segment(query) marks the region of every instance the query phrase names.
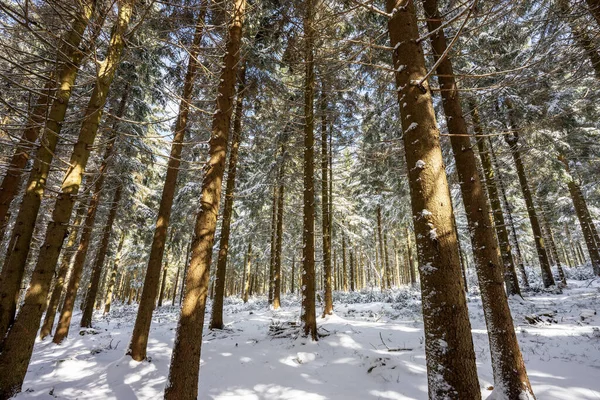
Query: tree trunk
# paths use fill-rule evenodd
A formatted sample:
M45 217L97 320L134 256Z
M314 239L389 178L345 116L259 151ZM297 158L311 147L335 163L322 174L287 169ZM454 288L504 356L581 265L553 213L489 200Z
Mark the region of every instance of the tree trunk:
M388 244L387 239L387 231L383 236L384 252L385 273L386 287L389 289L393 288L392 287L392 272L389 260Z
M278 192L277 217L276 232L276 240L274 264L273 301L273 309L278 310L280 307L281 283L281 269L283 229L284 205L284 197L285 185L284 181L286 149L285 144L282 144L281 153L281 164L278 173L278 181L279 185Z
M444 167L433 105L427 82L420 82L426 75L425 61L419 37L415 6L412 0L386 0L386 11L391 14L388 24L391 45L394 49L393 58L403 132L403 139L408 170L411 201L421 272L421 284L423 301L423 316L425 328L425 345L430 399L450 398L481 399L470 325L462 282L459 257L453 224L452 205Z
M77 246L76 242L85 210L85 204L80 202L75 220L74 220L72 229L69 235L67 246L64 252L61 264L59 269L48 305L46 308L46 313L40 332L40 339L43 339L51 334L58 306L64 290L64 282L70 269L72 258Z
M125 238L125 233L126 232L122 231L119 241L116 254L111 273L110 278L105 297L104 314L108 314L110 311L113 294L117 273L120 266L120 261L122 254L122 250Z
M378 204L377 209L377 234L379 250L379 259L380 265L378 265L379 269L381 290L383 291L386 288L385 283L385 275L386 277L385 268L385 261L384 244L382 232L381 211L381 206L382 205Z
M244 275L244 282L243 299L244 303L247 303L250 292L250 283L252 263L252 240L250 240L248 246L246 260ZM293 271L292 273L292 287L293 285Z
M498 192L494 170L491 158L479 116L479 112L473 99L469 99L469 104L470 112L475 133L478 150L482 165L485 177L485 183L491 206L495 230L498 238L499 248L504 268L504 279L508 296L521 294L513 258L511 252L509 237L504 218L501 201Z
M51 165L73 86L75 82L84 52L76 51L78 47L89 20L95 9L96 1L83 1L65 41L69 46L69 50L64 55L71 54L59 69L58 76L58 90L54 93L55 98L49 111L44 132L41 140L41 144L36 152L34 164L27 183L25 193L22 199L11 236L0 277L0 344L13 322L16 311L16 306L39 210ZM2 204L6 204L7 210L15 196L19 185L20 175L10 174L10 169L2 185ZM20 391L20 384L10 390ZM4 224L5 216L0 219L0 225ZM16 377L13 383L17 384L20 378ZM13 187L15 194L9 194Z
M508 113L512 134L505 134L505 140L510 148L515 164L519 181L525 200L528 213L534 236L537 251L542 273L542 277L545 289L556 284L552 274L547 252L543 238L540 224L534 204L532 194L527 179L525 169L518 144L519 136L519 131L514 113L512 102L508 99L504 101L508 109Z
M447 56L443 58L447 51L446 39L442 25L443 19L439 12L437 0L423 0L424 8L432 46L437 67L438 80L441 90L442 102L455 161L470 234L488 334L495 387L498 396L513 399L524 397L534 398L515 332L507 297L503 287L506 270L501 258L487 197L478 172L476 160L465 121L455 80L451 59Z
M93 265L89 288L85 300L81 322L80 326L86 328L92 328L92 318L95 302L97 295L105 257L107 252L111 234L121 198L123 188L121 184L116 188L112 202L110 204L110 209L106 224L104 228L101 242Z
M105 60L100 64L96 83L83 119L78 140L74 147L68 169L62 181L61 191L56 201L51 221L48 225L44 242L40 249L38 260L33 272L30 287L26 294L24 304L4 342L5 346L0 358L0 398L7 397L20 391L27 369L46 301L51 279L65 238L74 203L97 131L108 92L120 60L125 38L125 34L133 11L134 0L119 0L119 15L112 33Z
M343 288L344 292L348 292L348 275L347 271L346 252L346 246L345 235L346 234L342 233L342 276Z
M412 244L411 233L408 227L406 228L407 244L407 259L410 277L411 285L416 286L417 274L414 267L413 252Z
M274 287L274 268L275 260L276 245L277 237L276 239L277 230L277 196L278 196L277 192L278 188L275 182L273 186L272 209L271 224L270 247L270 258L268 276L269 274L268 287L268 304L271 305L273 301Z
M598 246L600 243L595 241L593 229L594 225L585 199L578 184L574 179L571 174L568 161L562 154L559 159L563 164L566 171L569 176L569 180L567 182L568 187L574 206L575 211L580 224L591 261L594 273L600 276L600 252ZM569 238L571 236L568 226L565 225Z
M152 315L157 298L160 274L167 236L168 227L170 222L171 211L176 189L184 137L188 123L188 117L192 101L193 91L199 65L198 57L204 30L204 21L206 13L206 1L202 1L199 6L192 46L190 52L184 84L169 160L159 208L143 286L142 296L127 354L137 361L145 360Z
M225 197L222 222L216 273L215 294L212 309L211 318L209 329L223 329L223 305L225 286L225 280L227 269L227 262L231 224L233 209L235 186L236 173L238 160L238 153L241 140L242 130L243 106L243 100L245 93L245 68L242 61L238 79L239 79L235 109L234 121L228 167Z
M323 255L324 277L324 304L323 317L333 314L332 279L331 248L331 221L329 199L329 173L328 168L330 161L328 146L327 119L327 95L324 88L322 88L321 99L321 168L322 183L321 186L322 208Z
M246 5L246 0L234 0L233 5L233 17L229 27L229 35L226 46L223 67L221 74L215 112L213 116L211 137L209 143L209 160L204 171L202 182L200 209L197 217L192 245L192 253L185 285L185 294L175 339L168 380L164 396L165 400L188 399L196 399L198 392L198 379L206 300L209 283L210 267L225 164L236 79L242 35L242 23Z
M163 271L162 281L158 300L158 307L161 307L162 305L163 300L165 292L166 283L168 268L168 264L166 261L165 264Z
M92 197L88 206L87 214L84 223L77 251L74 258L71 274L67 286L59 321L53 339L54 343L59 344L67 337L77 294L84 267L85 262L95 223L97 211L100 203L104 181L109 164L111 158L115 149L116 134L119 120L125 113L129 90L129 85L125 86L116 114L117 118L112 126L111 135L107 144L94 186Z
M556 267L558 271L561 282L565 287L567 284L566 277L563 270L560 259L558 255L558 250L556 244L554 240L554 235L550 224L547 215L547 211L544 210L542 215L543 221L547 235L549 246L550 252L555 262Z

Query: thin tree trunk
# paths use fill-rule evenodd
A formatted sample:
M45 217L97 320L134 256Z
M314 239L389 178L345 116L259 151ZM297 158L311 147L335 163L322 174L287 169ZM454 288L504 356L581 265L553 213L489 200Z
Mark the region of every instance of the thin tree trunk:
M112 202L110 204L110 209L107 221L104 227L102 238L92 269L92 273L90 281L90 285L85 300L81 322L80 326L86 328L92 328L92 318L94 306L98 291L104 263L104 260L107 253L113 226L117 213L122 194L123 186L121 184L116 188Z
M165 248L172 207L176 190L184 137L188 123L188 117L191 106L193 91L199 65L198 58L204 31L204 21L206 13L206 1L202 1L199 6L194 36L190 52L184 84L169 160L158 213L144 281L141 300L127 354L137 361L145 360L152 315L157 298L160 274Z
M386 283L386 287L391 290L392 284L392 272L389 260L389 255L387 243L387 232L385 232L383 237L384 251L385 274Z
M244 282L243 299L244 303L247 303L250 292L251 275L252 261L252 240L250 239L248 246L246 260L244 275ZM293 271L292 273L292 287L293 285Z
M347 271L346 252L346 246L345 235L346 234L342 233L342 276L343 288L344 292L348 292L348 275Z
M165 292L166 283L168 268L168 264L166 261L165 264L163 271L162 281L160 289L159 297L158 298L158 302L157 306L160 307L162 306L164 296Z
M547 234L550 251L555 262L556 267L558 271L561 282L565 287L567 284L566 277L558 254L558 250L554 239L554 235L550 224L547 215L547 211L544 210L542 215L543 221Z
M4 342L4 350L0 356L0 398L8 397L20 391L27 369L46 301L51 279L65 238L74 203L97 131L108 92L120 60L125 40L125 35L133 10L134 0L122 0L118 2L119 8L118 18L115 24L104 61L100 64L96 83L83 119L78 140L74 147L68 169L62 181L61 191L56 201L51 221L48 225L44 242L40 249L38 260L33 272L30 287L26 294L24 304Z
M411 237L411 233L408 227L404 230L406 231L407 241L407 259L410 277L410 281L412 286L416 285L417 275L417 274L414 267L413 254L412 241Z
M273 297L273 309L278 310L280 307L281 283L281 258L282 250L283 228L284 206L284 199L285 185L284 181L286 149L285 144L282 144L281 153L281 164L278 173L278 180L279 184L278 193L277 216L276 233L276 240L274 264L273 289L274 290Z
M185 294L176 334L170 366L168 382L164 394L165 400L194 399L198 396L198 379L206 300L209 283L210 267L224 171L233 102L242 35L242 25L246 4L246 0L234 0L233 5L233 16L229 28L229 34L225 50L224 61L219 84L216 110L213 116L211 136L209 143L209 160L202 179L200 210L197 217L192 245L192 253L185 285Z
M570 178L567 182L567 184L574 206L575 211L581 227L586 245L592 264L593 270L596 275L600 275L600 252L598 248L600 242L596 242L593 229L594 224L588 209L586 201L577 182L574 179L571 174L568 161L562 154L559 159L563 164L566 171ZM569 238L570 234L567 225L565 225Z
M96 1L83 1L65 41L69 46L64 56L70 55L59 69L57 90L46 120L46 124L34 162L19 209L11 236L0 277L0 344L15 319L16 306L34 231L51 164L70 97L84 53L76 51L81 41L82 36L95 9ZM16 182L12 182L15 178L19 180L21 175L7 175L0 192L7 194L2 199L2 204L6 204L7 210L15 195L10 193L11 187L16 191L20 185ZM15 375L15 380L10 381L19 387L9 389L20 391L19 377ZM4 223L5 216L0 219L0 224ZM4 185L8 186L6 193Z
M514 113L512 102L506 98L505 103L508 109L508 113L512 134L506 134L504 138L510 148L515 164L520 185L525 199L527 210L534 235L535 243L541 268L544 287L548 288L556 284L553 278L546 248L544 243L540 224L534 204L532 195L526 175L525 167L523 163L520 150L518 145L519 135L519 131Z
M179 278L181 267L179 264L176 272L175 281L173 285L172 302L172 306L175 306L177 297L177 291L179 282Z
M223 306L225 286L225 280L227 269L227 262L231 224L233 209L235 186L236 173L238 161L238 153L242 134L243 100L245 93L245 67L243 64L240 68L234 119L228 169L222 222L216 273L215 292L214 300L212 306L211 320L209 325L209 329L223 329L224 325L223 320Z
M506 286L507 295L521 295L520 289L513 258L511 252L510 243L502 209L502 204L498 192L494 170L486 139L484 137L483 128L479 116L479 112L473 99L469 99L470 112L475 133L478 150L485 176L485 183L491 206L495 230L498 238L499 248L504 268L504 279Z
M269 277L268 286L268 304L271 305L273 301L274 287L274 269L275 259L276 245L277 237L276 239L277 230L276 232L277 220L277 195L278 186L274 183L273 187L272 208L271 225L270 246L270 250L269 269L268 273Z
M115 283L118 270L119 270L121 257L122 255L122 250L125 238L125 233L126 232L122 231L120 237L115 258L112 269L109 282L107 289L105 298L104 313L106 316L110 311Z
M386 272L385 261L384 243L383 238L382 231L381 210L381 206L382 205L378 204L377 209L377 234L379 249L379 258L380 263L379 268L381 289L382 291L386 288L385 281Z
M321 96L321 170L322 182L321 186L322 208L323 255L324 277L324 302L323 317L333 314L332 279L331 248L331 221L329 199L329 193L330 189L328 168L330 161L328 146L327 117L327 94L323 86Z
M395 73L402 124L405 153L408 170L411 201L421 272L422 298L429 300L423 302L423 316L425 328L425 344L430 399L450 398L473 399L481 398L466 300L461 281L460 263L453 223L451 200L443 163L442 155L431 95L426 81L420 82L426 75L425 61L419 37L415 6L412 0L386 0L386 10L391 16L388 23Z

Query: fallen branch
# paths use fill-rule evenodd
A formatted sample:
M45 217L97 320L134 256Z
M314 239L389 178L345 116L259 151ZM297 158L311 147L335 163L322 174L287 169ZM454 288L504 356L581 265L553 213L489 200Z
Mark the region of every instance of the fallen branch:
M382 343L386 348L388 352L393 352L406 351L410 351L414 350L411 348L390 348L383 340L381 332L380 331L379 335Z

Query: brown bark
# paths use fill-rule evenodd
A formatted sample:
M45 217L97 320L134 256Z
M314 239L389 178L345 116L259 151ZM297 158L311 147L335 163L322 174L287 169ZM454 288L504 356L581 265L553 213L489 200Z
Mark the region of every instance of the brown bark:
M115 150L116 134L119 120L125 113L129 90L129 85L125 86L116 114L117 118L112 127L111 134L107 143L102 160L93 189L93 193L88 208L77 250L73 262L72 271L67 286L59 321L53 339L54 343L59 344L68 334L73 311L77 294L95 223L98 207L100 203L103 186L110 160Z
M323 316L333 314L332 279L331 250L331 218L330 214L331 208L329 202L329 193L330 189L329 180L329 173L328 169L330 161L328 146L327 117L327 95L324 89L322 89L321 98L321 167L322 184L321 186L322 208L323 255L324 277L324 305Z
M37 263L33 272L30 286L26 294L24 304L4 342L4 350L0 356L0 398L6 397L18 392L23 382L31 356L35 339L43 313L52 276L65 238L74 203L97 131L108 91L119 63L124 45L124 38L133 10L134 0L123 0L119 2L119 15L112 33L105 60L99 66L98 77L83 119L78 140L74 147L68 169L63 179L60 193L56 201L51 221L48 225L44 242L41 247Z
M73 223L73 227L69 235L67 246L63 254L63 258L59 269L48 305L46 308L46 313L40 332L40 339L43 339L51 334L58 306L64 290L64 283L71 265L72 259L77 247L76 242L85 210L85 204L80 203L76 217Z
M175 281L173 285L172 302L171 306L175 306L177 297L177 291L179 283L179 278L181 266L178 266L175 278Z
M223 67L221 74L215 113L213 117L211 137L209 143L209 160L204 171L201 194L200 209L197 217L192 245L192 253L185 285L185 295L179 320L170 366L168 382L164 396L166 400L195 399L198 393L198 381L205 308L209 282L210 267L225 164L233 101L242 35L242 25L246 4L246 0L234 0L233 5L233 17L229 27L229 35L226 46Z
M315 83L314 62L314 50L315 32L314 23L315 5L314 0L306 0L304 4L305 10L303 21L305 46L304 51L305 72L304 93L304 162L303 216L303 263L302 286L302 306L301 319L305 336L310 336L313 340L317 340L317 333L315 295L315 257L314 222L315 214L314 203L315 199L314 186L314 90Z
M120 262L122 254L122 250L125 238L125 233L126 232L122 231L119 241L115 258L109 279L109 281L106 292L104 307L104 314L108 314L110 311L113 296L113 292L115 285L117 274L120 266Z
M439 12L437 0L423 0L428 29L436 63L444 112L446 116L447 126L453 151L470 234L488 334L495 388L500 398L504 397L514 399L525 397L534 398L522 355L520 351L506 294L503 287L505 273L506 269L503 264L487 198L477 167L476 159L471 143L462 109L455 79L451 60L448 56L440 58L447 50L446 40L442 26L442 18Z
M344 292L348 292L348 276L347 272L346 251L346 246L345 235L346 234L342 233L342 271L341 269L342 277L342 287Z
M459 257L454 229L451 200L443 163L438 131L430 92L426 81L419 83L426 75L425 59L419 38L415 6L412 0L386 0L386 11L392 15L388 22L391 45L394 49L393 58L403 132L403 139L408 170L412 209L421 273L421 282L425 331L425 345L430 399L448 398L481 399L477 375L471 330L462 282Z
M548 240L550 252L552 255L556 267L558 271L561 282L565 287L567 284L566 277L558 254L558 250L554 239L554 235L549 221L547 215L547 211L544 211L542 217L543 215L543 220Z
M225 288L225 280L227 269L227 262L231 224L233 209L236 175L238 160L238 155L242 134L243 102L245 91L245 68L242 64L239 74L239 82L236 99L234 120L227 176L226 188L220 239L216 273L215 292L209 329L223 329L224 325L223 320L223 304Z
M165 292L166 283L168 268L168 263L165 262L165 266L164 266L162 279L159 296L158 298L158 302L157 306L161 308Z
M411 285L415 286L417 278L417 274L414 267L413 252L411 234L410 229L409 231L408 227L404 230L406 231L407 241L407 260L409 271Z
M274 267L275 261L276 243L277 239L276 236L277 214L277 200L278 194L277 192L278 188L276 184L273 185L272 210L271 220L270 249L269 269L268 272L269 276L268 281L268 304L272 304L273 300L274 288Z
M278 201L277 208L276 240L275 249L273 280L273 302L272 307L276 310L280 308L282 279L281 269L282 259L283 223L284 211L284 201L285 185L284 181L286 149L285 144L282 144L281 153L281 164L278 173L278 184L279 184L277 200Z
M572 8L568 0L558 0L559 13L566 19L572 33L573 38L578 46L585 52L594 70L596 79L600 79L600 55L593 39L588 35L586 30L579 27L572 17ZM600 11L598 8L600 4L597 0L586 0L589 6L590 13L599 21L600 15Z
M123 185L119 185L115 191L113 199L110 205L110 209L101 240L92 269L92 273L90 283L85 300L81 322L81 327L88 328L92 328L92 319L94 306L98 292L100 280L102 273L105 257L107 253L112 230L117 213L122 194Z
M469 106L479 154L481 161L485 178L485 182L492 212L495 230L498 238L498 243L504 269L504 278L506 289L508 295L521 295L513 257L512 257L509 237L504 218L501 201L498 192L494 170L488 146L488 142L484 137L483 128L480 119L478 110L474 100L470 99Z
M384 244L382 232L381 209L381 205L378 204L377 209L377 235L379 255L379 265L377 265L379 271L381 290L384 290L386 287L385 282L386 282L385 278L386 274L384 248Z
M570 170L568 160L562 155L558 158L563 164L566 171L569 176L567 184L574 206L575 212L580 224L591 261L594 273L600 276L600 249L598 248L599 242L596 242L594 235L594 224L585 199L578 183L572 176ZM571 235L567 225L565 225L570 242Z
M58 76L58 84L59 88L55 93L55 98L49 111L43 135L40 141L41 145L36 152L35 161L26 186L25 193L22 199L11 236L0 277L0 343L5 336L15 317L16 305L40 206L44 192L51 164L70 97L84 53L77 50L84 32L95 7L95 1L82 2L65 42L72 45L66 50L70 55L59 69ZM12 201L11 196L7 190L6 197L3 201L8 205ZM6 185L14 185L11 181L15 176L11 177L7 176ZM4 219L0 219L1 225ZM19 185L14 181L15 186ZM14 389L20 390L20 387Z
M192 100L193 90L199 66L198 57L204 30L204 21L206 13L206 1L200 2L193 41L190 52L181 100L169 159L152 243L142 291L142 296L127 354L137 361L145 360L152 315L156 301L160 276L172 206L175 194L182 150Z
M248 303L248 298L250 294L251 284L252 255L252 241L250 240L248 244L245 267L244 276L244 284L243 299L244 303ZM292 288L293 286L293 270L292 272Z
M553 286L555 283L552 273L545 244L543 239L541 227L527 178L518 143L520 133L517 124L512 103L509 99L505 99L505 105L507 106L510 125L512 133L504 135L505 140L509 146L514 160L517 173L522 192L525 199L527 211L533 232L539 261L541 267L543 284L547 288Z
M389 255L387 237L387 232L385 232L383 237L384 251L385 276L386 284L386 288L391 289L392 287L392 271L391 266L389 260Z

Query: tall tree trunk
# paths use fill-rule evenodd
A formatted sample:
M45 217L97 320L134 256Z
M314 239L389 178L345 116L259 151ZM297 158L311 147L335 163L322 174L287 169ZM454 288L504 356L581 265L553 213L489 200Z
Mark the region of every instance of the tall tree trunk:
M76 250L77 246L76 242L85 210L85 204L80 202L72 229L69 235L67 246L63 254L62 259L49 302L47 307L45 317L40 332L40 339L43 339L51 334L58 306L63 293L64 283L70 268L73 254Z
M506 269L503 264L486 194L478 172L476 160L464 117L456 84L451 59L445 55L448 49L442 24L443 18L439 13L437 0L423 0L424 9L437 68L438 80L441 90L442 102L455 161L470 234L488 334L495 388L498 396L513 399L525 397L534 398L514 328L513 321L503 284Z
M509 296L521 294L513 258L511 252L509 237L504 218L501 201L498 192L494 170L487 142L484 136L483 129L480 119L478 110L474 100L470 98L469 106L479 154L481 161L485 178L485 183L491 206L495 229L498 239L500 252L504 268L504 279L506 286L506 291Z
M71 28L65 40L69 45L63 54L66 60L59 69L58 76L58 88L54 95L56 100L52 102L46 121L45 129L35 156L34 164L27 183L25 193L22 199L11 236L0 277L0 344L13 322L16 311L16 306L39 210L55 150L73 86L75 82L84 53L77 50L86 27L95 9L96 1L91 0L82 2ZM19 184L14 179L20 180L20 175L12 174L9 170L0 192L5 193L7 197L2 197L2 204L6 204L7 210L15 195ZM0 226L4 223L5 216L0 219ZM13 383L17 384L20 378L16 377ZM15 194L9 194L14 187ZM19 391L20 386L13 389Z
M243 299L244 303L247 303L250 292L251 275L252 263L252 240L250 239L248 246L246 258L245 268L244 275L244 282ZM292 288L293 286L293 270L292 272ZM293 292L293 287L292 290Z
M32 353L36 335L44 309L51 280L65 238L74 203L97 131L108 92L120 60L125 40L125 35L133 10L134 0L122 0L117 3L119 7L118 18L112 32L105 59L100 64L96 83L83 119L78 140L74 147L68 169L63 179L60 193L56 201L51 221L48 225L44 242L41 247L37 263L33 272L30 287L26 294L24 304L4 342L4 350L0 356L0 398L8 397L20 391Z
M407 259L410 277L411 285L416 285L417 275L417 274L414 267L413 252L412 244L411 233L408 227L404 230L406 231L407 241Z
M343 288L344 292L348 292L348 275L347 271L346 252L346 246L345 235L342 231L342 276Z
M333 314L332 277L331 250L331 217L330 213L331 209L329 202L329 193L330 189L328 168L330 161L328 146L327 117L327 94L323 86L321 96L321 170L322 182L321 186L322 208L323 255L324 277L324 302L323 317Z
M523 260L524 260L521 251L514 221L512 216L511 205L509 204L504 183L500 175L500 171L496 156L495 155L494 148L490 140L488 140L489 150L493 165L498 175L497 183L502 197L502 200L506 214L516 253L518 266L519 271L522 279L522 283L524 287L529 288L529 284Z
M582 193L579 185L572 176L571 173L568 161L562 154L559 159L563 164L566 171L569 176L567 184L573 203L575 211L581 227L586 245L592 264L593 270L596 275L600 275L600 250L598 247L600 243L595 241L593 227L594 229L594 224L585 199ZM569 238L571 236L568 226L565 225Z
M586 0L589 10L589 11L596 21L599 27L600 27L600 0Z
M555 242L553 233L552 228L548 219L547 212L548 211L544 210L542 215L543 221L547 235L550 252L555 262L555 265L558 271L559 277L563 286L567 285L566 277L558 254L558 249Z
M386 270L385 265L385 259L384 244L382 232L381 204L377 204L377 234L379 250L379 257L380 265L378 265L379 269L381 288L382 291L386 288L385 283Z
M170 220L172 206L176 190L184 137L188 123L188 117L191 106L194 86L200 64L198 58L204 30L204 22L206 14L206 1L202 1L199 7L194 36L190 51L184 84L171 150L156 223L146 271L140 304L127 354L137 361L145 360L149 334L153 311L155 306L162 263Z
M315 214L314 203L315 199L314 186L314 88L315 84L314 63L314 50L315 32L314 23L315 5L314 0L304 0L305 13L303 20L305 47L304 61L305 65L304 100L304 181L303 202L303 263L302 286L302 306L301 319L305 336L311 335L312 340L317 340L317 333L315 295L315 255L314 224Z
M386 287L391 290L392 284L392 272L389 260L388 244L387 239L387 232L383 235L384 253L385 273Z
M164 266L162 279L160 291L158 299L158 303L157 306L161 308L162 304L165 292L166 283L168 268L168 264L166 261Z
M110 311L117 273L120 266L120 262L122 254L122 250L125 238L125 233L126 232L122 231L120 237L115 258L112 269L108 286L106 292L104 308L104 315L108 314Z
M166 400L193 399L197 397L199 369L206 300L209 283L210 267L224 171L233 102L242 35L242 26L247 0L234 0L233 5L233 15L229 28L229 34L225 50L224 61L220 79L215 112L213 116L211 137L209 143L209 160L203 175L200 208L195 225L191 259L185 285L185 294L175 339L168 380L164 396Z
M277 194L278 187L276 183L274 183L273 186L272 208L271 223L270 248L270 254L268 276L269 274L268 285L268 304L271 305L273 301L274 287L274 269L275 259L276 245L277 237L276 239L277 229L276 230L277 222L277 200L278 192Z
M349 257L350 277L350 291L353 292L355 291L355 281L356 277L355 272L355 254L354 250L352 245L352 247L349 252Z
M519 131L512 103L509 99L505 99L505 104L508 110L509 121L512 133L504 135L505 140L509 146L514 160L522 192L525 199L527 210L534 235L535 243L541 268L544 287L548 288L556 284L553 278L546 248L544 243L539 219L534 205L533 198L526 175L525 167L523 163L518 143L519 139Z
M238 160L238 153L241 140L242 130L243 106L243 100L245 93L245 67L242 63L238 77L239 81L236 100L234 120L227 176L226 188L220 239L216 273L215 294L212 306L211 320L209 326L210 329L223 329L223 305L225 286L225 280L227 269L227 262L231 224L233 209L235 186L236 173Z
M285 144L282 144L281 153L281 164L278 173L278 182L279 186L278 191L277 217L276 232L276 240L274 264L273 289L273 309L278 310L280 307L281 285L282 276L281 271L283 228L284 206L284 199L285 185L284 181L286 149Z
M452 206L442 155L431 95L426 81L421 82L426 75L425 61L419 37L415 6L413 0L386 0L386 10L391 16L388 23L391 45L394 49L393 58L403 132L405 154L408 170L411 201L421 272L421 284L423 301L423 314L425 329L425 348L427 360L429 399L451 398L474 399L481 398L465 295L461 281L460 263L453 223Z
M94 184L93 193L87 212L79 242L78 248L73 261L72 271L67 286L59 321L53 339L54 343L59 344L68 334L76 298L86 259L95 224L96 216L100 202L106 173L109 166L109 162L115 150L116 134L119 120L125 113L129 90L129 85L125 86L116 114L117 118L113 124L110 137L104 152L103 159L98 172L98 176Z
M81 322L81 327L88 328L92 328L92 316L97 295L105 257L107 253L112 230L117 213L122 194L123 187L119 184L115 191L113 199L110 205L110 209L106 224L105 224L99 249L97 251L95 260L93 264L90 285L85 300Z

